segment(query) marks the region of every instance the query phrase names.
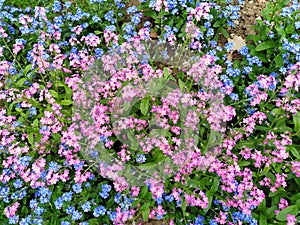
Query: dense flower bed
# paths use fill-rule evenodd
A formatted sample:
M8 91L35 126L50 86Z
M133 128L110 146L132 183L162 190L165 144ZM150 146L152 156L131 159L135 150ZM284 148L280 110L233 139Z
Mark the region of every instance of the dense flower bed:
M206 1L196 2L192 0L142 0L137 8L119 0L91 0L87 2L65 2L55 1L46 7L34 6L22 9L6 5L4 1L0 1L0 178L0 218L1 224L77 224L81 225L116 224L139 224L152 219L160 220L167 224L261 224L298 224L300 220L300 138L300 4L296 1L281 0L269 2L263 13L263 19L257 21L255 28L260 32L247 38L252 42L234 52L240 56L233 59L234 43L222 43L221 39L229 39L228 28L235 26L235 21L239 19L239 10L244 1Z

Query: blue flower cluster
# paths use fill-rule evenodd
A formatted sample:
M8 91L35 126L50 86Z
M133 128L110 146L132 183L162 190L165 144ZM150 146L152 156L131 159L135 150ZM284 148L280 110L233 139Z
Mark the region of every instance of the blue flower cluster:
M136 162L140 163L144 163L146 160L146 156L142 154L137 154Z
M249 223L251 225L256 225L258 224L256 219L253 218L249 215L247 215L241 212L233 212L232 215L234 222L237 223L238 221L239 220L243 222Z
M110 192L112 188L111 186L107 184L103 184L101 187L101 192L99 192L99 194L103 199L107 199L109 196L109 192Z

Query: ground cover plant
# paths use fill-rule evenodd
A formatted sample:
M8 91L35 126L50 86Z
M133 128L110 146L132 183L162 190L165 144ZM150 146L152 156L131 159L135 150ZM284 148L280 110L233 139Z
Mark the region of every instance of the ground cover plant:
M159 224L262 224L299 224L300 188L300 7L298 1L277 0L268 2L260 20L252 28L258 32L247 37L247 44L238 48L236 42L230 42L228 30L233 30L239 18L239 10L248 1L143 0L135 4L118 0L89 0L83 1L0 1L0 194L1 224L58 224L64 225L145 224L149 221L155 221Z

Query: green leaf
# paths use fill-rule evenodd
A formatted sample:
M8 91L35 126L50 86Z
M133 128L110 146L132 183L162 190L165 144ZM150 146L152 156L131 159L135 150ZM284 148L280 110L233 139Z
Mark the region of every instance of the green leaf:
M150 202L149 202L145 204L140 208L141 214L142 212L142 217L144 221L148 221L150 210Z
M257 209L259 210L257 211L264 212L265 212L266 208L266 199L264 199L260 204Z
M61 105L67 106L72 104L74 102L70 100L62 100L61 103Z
M251 163L247 161L242 161L238 162L238 164L240 167L244 167L250 165Z
M147 115L149 107L149 99L148 98L144 98L144 100L143 98L140 105L140 109L143 115Z
M282 114L283 110L279 108L276 108L272 110L272 114L277 115L278 115Z
M50 94L55 98L58 98L58 93L57 92L53 90L49 90Z
M33 122L33 127L38 127L39 123L38 119L35 119Z
M293 194L295 195L291 196L290 200L294 202L300 199L300 193L296 193L298 194Z
M266 132L270 130L269 129L268 127L260 126L255 126L256 131L257 130L266 131Z
M281 53L277 55L274 60L275 60L276 65L279 69L280 68L284 65Z
M297 205L292 205L290 206L289 206L286 208L280 211L276 217L277 220L281 221L285 221L287 217L288 214L295 215L297 215L299 211L299 210Z
M216 28L221 26L221 21L219 20L217 21L213 24L213 28L214 26Z
M266 216L262 213L260 213L259 224L260 225L267 225L267 220Z
M271 206L273 207L267 208L267 211L266 209L265 214L267 217L268 218L272 219L274 217L275 213L276 206Z
M208 207L203 210L205 214L208 212L211 207L213 199L213 194L212 196L211 192L208 191L206 194L207 197L209 202L208 205Z
M20 78L22 79L18 80L19 81L15 84L19 87L23 86L24 82L29 79L27 78Z
M286 147L288 148L288 149L293 155L295 157L299 160L300 160L300 152L299 154L300 148L298 151L295 147L291 146Z
M31 134L28 134L28 140L29 144L31 144L32 145L34 141L33 137L33 133L29 133Z
M166 78L170 77L169 76L169 71L167 67L164 67L163 70L163 76Z
M142 14L145 16L147 16L152 18L155 19L157 18L157 15L155 11L151 10L152 11L147 11Z
M286 34L290 34L294 33L295 29L294 25L295 24L291 23L286 27L285 32Z
M215 177L213 181L213 184L210 190L212 193L217 192L218 191L219 183L219 178L217 177Z
M54 140L59 141L60 140L62 136L58 133L52 133L52 138L53 136Z
M181 79L177 80L179 81L179 86L181 91L184 91L185 89L185 84Z
M294 129L296 132L300 130L300 112L297 112L297 114L293 115L293 121L295 126Z
M255 50L257 51L261 51L275 47L275 43L272 41L266 41L264 42L263 42L256 46Z
M23 74L26 75L27 75L27 73L31 70L32 66L32 64L28 64L30 65L27 65L23 71Z
M186 201L184 197L182 198L181 199L181 203L182 201L181 205L182 211L185 212L186 210Z
M146 195L148 191L148 187L146 186L144 186L140 192L139 194L139 198L141 199Z
M175 27L179 30L183 24L184 22L184 20L180 19L179 21L174 24L176 24Z
M224 36L224 37L228 39L229 38L229 34L228 34L227 30L222 27L220 27L219 30Z

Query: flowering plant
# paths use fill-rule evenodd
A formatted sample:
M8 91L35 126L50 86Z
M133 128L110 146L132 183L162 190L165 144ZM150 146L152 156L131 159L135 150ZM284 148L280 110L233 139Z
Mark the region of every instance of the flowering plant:
M229 36L226 30L238 17L239 5L246 4L241 0L234 6L230 0L210 2L178 1L144 1L136 7L118 0L110 1L92 0L88 2L79 1L69 2L53 1L50 5L27 7L25 0L23 9L0 2L0 205L2 212L0 219L2 224L81 224L139 224L151 220L160 220L167 224L295 224L299 223L300 147L300 107L299 82L300 78L299 47L299 2L281 0L268 4L261 21L257 25L261 33L251 37L253 41L236 52L240 59L230 59L234 43L220 44L220 36Z

